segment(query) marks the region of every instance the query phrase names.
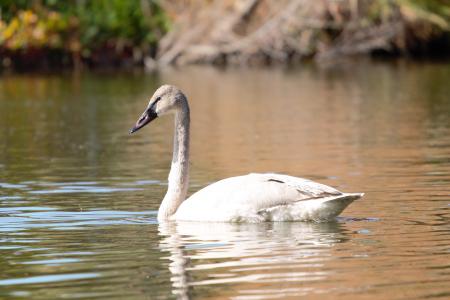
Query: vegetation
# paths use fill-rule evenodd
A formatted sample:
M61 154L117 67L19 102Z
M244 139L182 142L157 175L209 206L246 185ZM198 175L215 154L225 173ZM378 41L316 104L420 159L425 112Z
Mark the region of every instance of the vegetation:
M264 0L247 0L230 6L233 1L213 1L207 6L198 7L197 2L188 2L182 10L178 6L166 4L166 10L180 16L176 19L172 31L161 40L159 54L161 63L166 64L199 62L236 64L291 63L305 59L312 58L319 62L328 62L344 56L353 55L380 53L393 55L449 55L450 51L450 0L363 0L319 1L283 0L276 1Z
M290 63L313 57L316 61L328 61L347 55L379 53L401 55L448 55L450 51L450 0L344 0L340 1L260 0L244 0L164 1L160 3L156 0L70 0L66 1L50 0L0 0L0 66L21 69L55 67L107 66L156 65L199 63L258 64L265 63Z
M149 0L134 1L108 0L85 1L81 0L62 1L52 0L31 1L25 0L1 0L0 38L0 49L4 66L13 63L18 67L41 67L47 64L59 63L51 60L51 56L60 60L59 64L78 66L83 63L96 65L111 64L130 64L141 63L146 55L154 53L158 41L168 29L168 20L157 2ZM17 65L21 63L25 66Z

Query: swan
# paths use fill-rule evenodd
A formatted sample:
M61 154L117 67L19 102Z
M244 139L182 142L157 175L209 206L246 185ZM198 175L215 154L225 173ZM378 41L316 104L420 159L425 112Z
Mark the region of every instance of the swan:
M350 203L364 195L363 193L343 193L331 187L305 179L286 175L269 173L263 174L252 173L247 175L233 177L221 180L203 188L186 199L189 180L189 151L190 129L190 112L187 98L179 88L171 85L163 85L156 90L144 112L130 131L130 135L139 130L158 117L174 113L175 127L173 154L170 172L168 178L168 189L160 205L157 218L159 222L170 221L241 222L288 221L314 221L319 222L332 220L344 210Z

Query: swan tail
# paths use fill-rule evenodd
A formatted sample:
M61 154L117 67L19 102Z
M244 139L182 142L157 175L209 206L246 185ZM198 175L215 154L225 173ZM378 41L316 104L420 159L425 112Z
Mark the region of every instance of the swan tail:
M299 221L305 221L324 222L333 220L349 205L354 201L360 198L365 194L361 193L345 193L340 195L335 196L325 197L321 199L314 199L305 201L301 201L294 205L291 212L292 220Z
M343 194L327 201L334 201L349 202L348 204L363 197L364 195L364 193L343 193Z
M320 209L317 210L318 216L313 218L317 221L328 221L336 217L349 205L354 201L359 199L364 196L364 193L345 193L341 195L330 199L324 199Z

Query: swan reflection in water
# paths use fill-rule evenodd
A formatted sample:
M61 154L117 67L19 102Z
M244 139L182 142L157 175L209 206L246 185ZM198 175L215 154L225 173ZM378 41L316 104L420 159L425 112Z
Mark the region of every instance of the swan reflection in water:
M331 259L331 248L336 244L349 240L338 222L318 223L282 222L256 224L246 223L235 224L231 223L171 222L166 222L159 225L159 232L161 239L159 246L161 251L169 253L165 258L169 260L169 268L171 275L172 293L180 299L189 299L195 286L195 295L201 295L203 291L209 295L208 286L213 285L228 285L233 284L233 289L222 289L221 293L239 293L232 296L251 297L275 297L298 296L310 293L312 289L308 286L308 282L326 279L329 275L323 267L327 260Z

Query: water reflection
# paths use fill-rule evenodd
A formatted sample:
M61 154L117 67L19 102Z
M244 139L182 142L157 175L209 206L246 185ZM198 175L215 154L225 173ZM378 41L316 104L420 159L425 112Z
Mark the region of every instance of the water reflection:
M234 292L228 291L226 296L235 297L243 296L251 298L272 298L303 295L307 292L315 293L305 284L306 282L327 280L329 273L324 267L331 256L331 250L336 244L346 242L348 238L338 222L326 223L287 223L243 224L180 222L171 222L158 225L159 233L163 238L159 244L161 251L168 252L169 268L171 273L172 293L182 299L189 299L193 294L194 286L201 292L202 288L231 283L235 286ZM283 290L276 287L282 285L289 286Z
M54 76L7 75L0 79L0 272L0 298L31 298L36 299L77 298L163 299L181 297L207 298L232 297L237 299L272 296L320 298L409 299L449 296L448 245L450 163L448 154L450 130L450 64L412 63L404 61L392 64L364 62L329 70L306 67L299 69L216 69L194 68L161 72L157 75L133 74L89 74ZM163 83L177 84L189 95L192 117L191 193L218 179L240 174L272 171L310 178L345 191L366 191L366 197L347 208L338 224L275 224L243 225L220 228L180 224L168 229L157 229L156 211L165 192L171 159L173 119L162 118L140 135L128 137L128 129L156 87Z

